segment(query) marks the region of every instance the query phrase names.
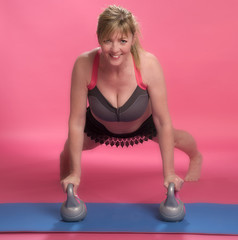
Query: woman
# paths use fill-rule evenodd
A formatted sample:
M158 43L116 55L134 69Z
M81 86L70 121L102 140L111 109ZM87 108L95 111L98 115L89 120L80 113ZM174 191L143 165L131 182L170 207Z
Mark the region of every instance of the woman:
M190 181L199 180L202 158L191 135L183 131L173 128L167 104L165 84L161 67L156 57L141 48L138 37L139 30L138 25L134 17L128 10L115 6L110 6L99 16L97 31L98 41L101 47L85 53L78 57L73 68L71 87L71 96L68 139L61 154L60 173L62 188L66 191L68 183L73 183L75 195L80 182L81 168L81 154L83 150L91 149L101 144L114 145L122 147L137 144L151 139L159 143L163 164L164 184L166 188L170 182L174 182L176 190L180 190L184 180L176 175L174 169L174 147L183 151L190 157L190 165L185 180ZM89 102L89 108L87 108L87 98Z

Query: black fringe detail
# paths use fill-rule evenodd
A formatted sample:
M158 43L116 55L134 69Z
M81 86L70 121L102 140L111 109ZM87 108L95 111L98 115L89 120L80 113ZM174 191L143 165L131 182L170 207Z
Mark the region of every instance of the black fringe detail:
M88 137L89 137L97 143L113 146L120 147L125 147L134 146L132 145L142 143L151 139L157 135L157 132L151 115L141 126L138 130L132 133L124 134L114 134L109 131L99 122L95 119L91 113L90 109L89 108L87 109L85 130L84 130Z

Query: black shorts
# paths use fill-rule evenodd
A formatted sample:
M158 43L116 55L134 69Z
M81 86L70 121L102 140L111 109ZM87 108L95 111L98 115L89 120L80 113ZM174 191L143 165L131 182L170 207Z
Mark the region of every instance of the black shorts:
M143 143L144 141L148 141L148 139L151 139L157 135L157 133L153 120L152 115L147 119L143 122L139 129L131 133L121 134L115 134L107 130L104 125L103 125L94 118L90 110L90 108L87 108L86 119L85 129L84 131L87 135L89 137L97 143L114 146L118 147L119 146L123 147L125 146L127 147L131 145L132 146L135 144Z

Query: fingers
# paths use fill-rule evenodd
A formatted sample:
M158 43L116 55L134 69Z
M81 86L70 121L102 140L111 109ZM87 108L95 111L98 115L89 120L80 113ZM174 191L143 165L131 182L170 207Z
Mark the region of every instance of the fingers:
M66 182L62 181L62 185L61 183L64 192L66 193L67 191L68 184L70 184L71 182ZM73 191L75 196L77 196L77 193L78 185L73 184L72 182L73 185Z
M68 185L69 183L73 184L74 188L73 186L74 195L77 195L77 190L79 186L80 180L81 179L77 176L73 175L69 175L69 176L62 180L61 183L62 188L65 193L67 190Z
M67 187L69 183L68 183L63 180L62 179L61 184L62 188L65 193L67 191Z
M175 189L176 191L180 191L183 185L184 181L184 180L178 177L176 177L174 182L175 184Z
M184 181L184 180L176 175L173 175L166 177L164 183L164 185L167 189L169 185L172 181L173 182L175 186L175 190L178 191L180 191L183 185Z
M164 187L167 188L168 188L169 184L169 182L167 181L164 182Z
M74 189L73 189L75 197L76 195L77 197L77 193L78 185L74 185Z

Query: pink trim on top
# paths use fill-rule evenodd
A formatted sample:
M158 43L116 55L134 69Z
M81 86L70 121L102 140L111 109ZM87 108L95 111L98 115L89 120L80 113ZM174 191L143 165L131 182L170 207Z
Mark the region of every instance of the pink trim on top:
M137 68L135 64L134 57L133 59L134 67L135 71L136 79L138 86L144 90L147 90L147 86L143 83L141 74L139 70Z
M98 69L100 57L100 49L96 54L94 58L93 65L92 75L90 84L87 86L89 90L91 90L96 86L98 73ZM143 83L141 74L139 70L137 68L135 64L134 57L133 60L135 72L136 79L138 86L144 90L148 89L147 88L147 86Z
M98 68L100 56L100 51L98 51L95 56L94 59L93 64L93 68L92 72L91 81L89 85L87 86L89 90L92 90L96 85L98 72Z

